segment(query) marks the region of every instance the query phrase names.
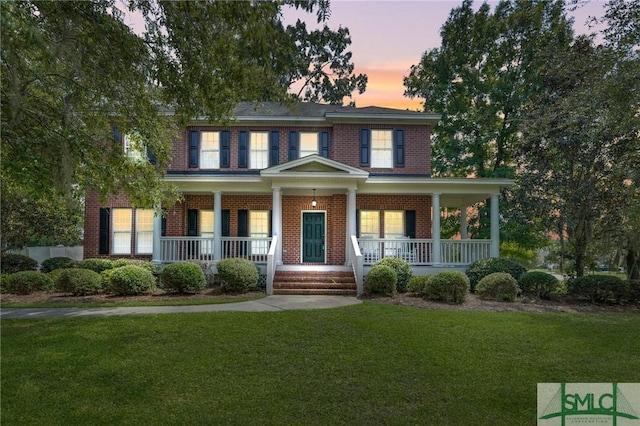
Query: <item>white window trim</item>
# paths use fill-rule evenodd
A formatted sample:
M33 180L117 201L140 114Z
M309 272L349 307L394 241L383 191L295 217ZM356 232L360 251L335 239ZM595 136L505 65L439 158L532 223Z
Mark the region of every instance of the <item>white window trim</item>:
M371 129L371 168L376 168L393 169L393 131L390 129ZM375 146L382 141L390 143L388 147ZM388 138L373 137L377 134L381 135L384 134L388 134Z
M315 154L319 154L319 142L320 138L318 132L300 132L299 137L299 142L298 157L301 158L311 155ZM315 136L315 150L303 150L302 148L303 136L310 136L312 135ZM305 153L303 156L303 152Z
M257 131L255 132L250 132L249 141L249 169L263 169L269 167L269 132L265 131ZM264 149L256 150L257 141L253 139L255 134L255 136L259 135L263 137L265 142ZM259 153L262 157L262 164L254 164L258 158Z
M200 167L202 169L220 169L220 131L201 131L200 134L200 153L199 151ZM205 150L204 140L205 136L210 134L214 136L214 148L207 147ZM205 154L210 154L212 161L212 165L207 165L203 164L203 158L205 158Z
M128 208L113 208L112 229L112 254L121 255L130 255L131 253L132 221L132 209ZM121 230L117 229L116 224L116 219L119 211L129 211L129 225L128 230L123 229ZM123 241L128 234L128 244L126 250L122 251L116 251L116 240L120 240L116 237L122 237Z
M136 209L136 239L135 244L136 254L153 254L153 221L154 213L152 209ZM145 212L146 214L151 213L151 228L149 229L141 230L140 221L140 213ZM148 239L150 236L151 243L148 250L142 251L140 248L140 243L142 234Z

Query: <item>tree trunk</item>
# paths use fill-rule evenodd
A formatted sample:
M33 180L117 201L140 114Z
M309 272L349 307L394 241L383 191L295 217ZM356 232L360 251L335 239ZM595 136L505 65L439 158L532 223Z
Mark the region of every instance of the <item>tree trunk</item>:
M640 253L631 248L627 250L626 262L627 272L627 280L640 280Z

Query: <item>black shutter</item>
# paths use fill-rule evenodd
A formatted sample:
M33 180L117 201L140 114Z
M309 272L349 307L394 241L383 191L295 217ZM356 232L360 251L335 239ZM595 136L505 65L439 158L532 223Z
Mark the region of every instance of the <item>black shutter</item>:
M222 232L221 236L226 237L230 236L230 210L226 209L225 209L221 211L222 215L221 217L222 221Z
M248 132L246 131L239 131L238 148L238 168L247 168L247 164Z
M269 166L274 166L279 164L279 131L271 131L269 141Z
M197 168L199 163L199 132L193 130L189 132L189 168Z
M405 163L405 158L404 135L404 130L396 130L394 134L394 147L395 167L404 167Z
M238 210L238 236L241 237L248 237L249 235L248 222L248 210Z
M268 213L268 236L271 237L273 236L272 228L272 220L273 216L272 214L272 210L269 210Z
M110 208L100 208L99 217L99 254L109 254L110 226Z
M361 129L360 134L360 166L369 166L370 162L369 158L370 156L370 133L369 129Z
M156 158L156 157L152 149L148 147L147 148L147 156L149 163L155 165L157 161Z
M166 212L163 208L163 213L161 219L161 236L166 236L167 224Z
M405 236L416 239L416 210L406 210L405 213Z
M288 157L289 162L298 158L298 132L294 131L289 131Z
M187 212L187 232L188 236L197 236L198 234L198 210L194 209L189 209Z
M321 132L320 135L320 154L322 157L329 158L330 145L329 132Z
M230 138L229 131L220 131L220 168L226 168L230 167Z
M112 132L115 143L116 142L120 144L122 143L122 135L118 127L116 126L112 126Z
M360 210L356 210L356 237L359 238L360 236Z

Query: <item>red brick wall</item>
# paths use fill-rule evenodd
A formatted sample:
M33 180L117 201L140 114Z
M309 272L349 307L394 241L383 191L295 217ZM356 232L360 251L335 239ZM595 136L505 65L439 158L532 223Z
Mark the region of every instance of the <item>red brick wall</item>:
M416 210L416 238L431 238L431 230L432 226L431 215L431 195L394 195L376 194L374 195L365 194L356 196L356 202L357 210L377 210L381 211L388 210ZM380 213L380 228L381 236L384 236L384 214Z
M288 162L288 135L290 131L306 131L313 132L328 131L330 135L330 158L337 161L372 172L407 174L427 174L431 173L430 163L431 159L430 132L429 126L423 125L405 125L401 126L383 125L336 124L332 127L266 127L262 126L225 128L217 126L199 126L189 127L183 134L183 138L174 144L173 159L170 170L179 171L186 170L197 171L201 169L188 167L188 130L209 130L214 131L226 129L230 131L230 168L219 169L225 171L251 170L246 168L238 169L238 131L279 131L280 148L279 153L280 164ZM360 130L365 128L380 129L403 129L405 133L405 166L393 169L375 169L360 166L360 155L359 146Z
M330 196L317 196L317 206L312 208L310 196L282 196L283 260L284 264L297 264L301 262L301 231L302 211L326 211L326 259L328 264L345 264L346 222L346 195L335 194ZM356 205L358 210L416 210L416 238L431 238L431 197L427 195L371 195L364 194L356 196ZM186 194L184 201L167 210L166 215L166 224L167 236L185 236L187 232L187 209L214 209L214 194ZM237 210L272 210L272 194L226 195L222 194L222 209L230 209L230 236L238 236ZM99 229L99 200L95 193L90 193L86 198L85 221L85 233L84 254L85 258L98 257ZM103 207L131 207L126 197L119 196L111 198ZM384 215L380 214L382 236L384 234ZM135 235L135 218L132 225L132 235ZM132 253L135 253L134 240L132 237ZM148 258L151 256L131 256L135 257Z
M100 208L132 208L129 199L122 194L109 198L105 204L100 203L99 197L95 191L89 191L85 200L83 257L86 259L90 258L103 257L126 258L126 257L150 260L152 255L135 255L135 237L136 229L135 208L132 214L132 219L131 230L132 234L131 245L131 255L117 255L111 256L99 254L99 236ZM112 239L110 235L109 241L110 243L109 252L111 252L111 247ZM112 223L109 228L112 229Z

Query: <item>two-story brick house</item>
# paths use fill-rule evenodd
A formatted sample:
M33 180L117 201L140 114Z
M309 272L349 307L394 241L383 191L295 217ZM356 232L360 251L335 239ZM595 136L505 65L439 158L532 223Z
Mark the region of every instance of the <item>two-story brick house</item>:
M290 108L274 103L241 103L234 111L234 120L226 127L195 120L186 128L182 139L175 141L172 162L165 178L179 187L184 196L184 201L165 211L164 217L154 215L153 210L137 209L120 196L101 206L93 193L87 195L85 226L85 257L144 257L162 263L191 259L217 260L229 257L245 257L254 261L267 272L267 293L271 292L274 272L288 268L353 270L360 293L363 273L368 267L384 256L401 257L410 262L418 273L427 273L441 267L464 266L479 258L498 255L498 192L512 182L504 179L447 179L431 177L431 130L440 116L432 114L375 107L358 108L306 103ZM455 207L466 213L467 206L491 198L492 213L492 240L467 240L465 214L461 224L460 240L440 239L440 207Z

